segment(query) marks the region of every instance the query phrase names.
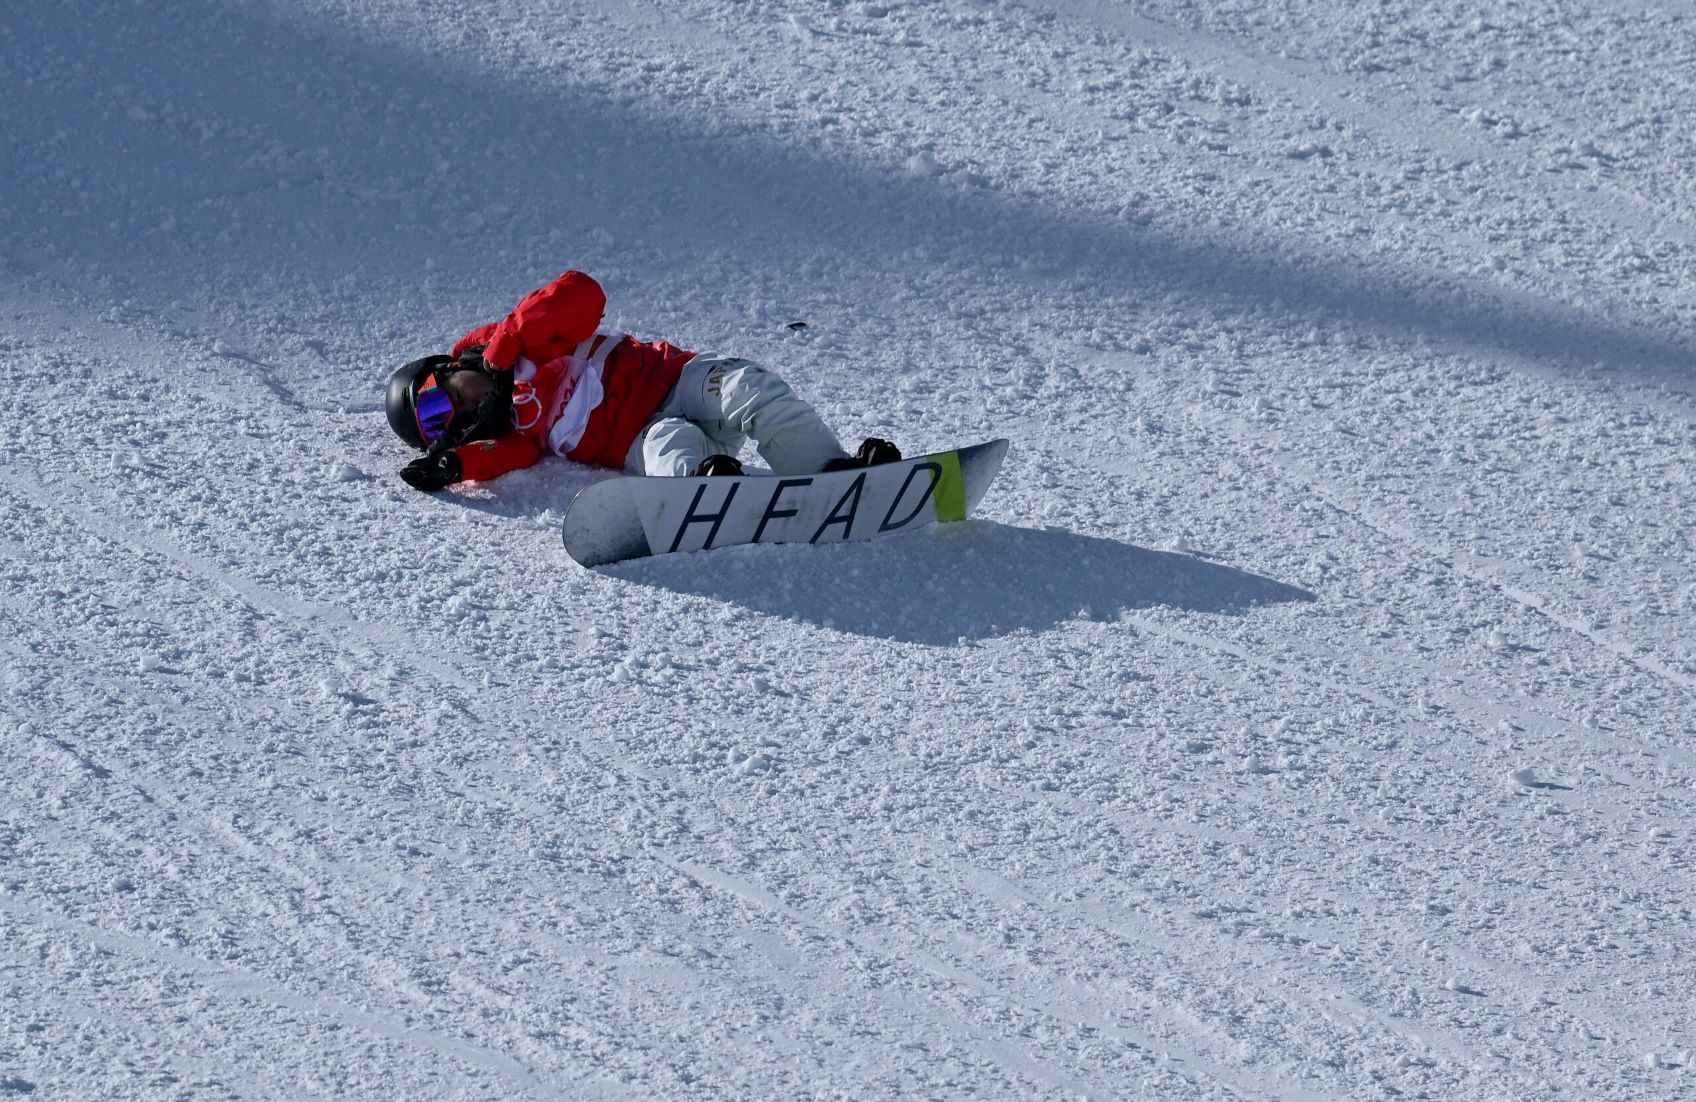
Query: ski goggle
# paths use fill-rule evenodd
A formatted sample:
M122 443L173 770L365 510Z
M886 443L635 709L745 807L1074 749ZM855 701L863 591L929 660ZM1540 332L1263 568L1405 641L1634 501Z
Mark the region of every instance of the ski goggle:
M451 400L446 390L440 384L434 372L426 375L414 397L414 414L422 436L427 444L433 444L443 436L454 412Z

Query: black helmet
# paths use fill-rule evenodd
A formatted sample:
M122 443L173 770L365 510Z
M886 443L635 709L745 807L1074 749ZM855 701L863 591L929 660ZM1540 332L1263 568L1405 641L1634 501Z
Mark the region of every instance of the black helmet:
M421 384L426 378L453 362L453 357L445 355L436 355L414 360L395 371L388 382L386 396L386 410L389 423L394 432L409 445L420 450L426 449L427 444L417 418L416 397Z

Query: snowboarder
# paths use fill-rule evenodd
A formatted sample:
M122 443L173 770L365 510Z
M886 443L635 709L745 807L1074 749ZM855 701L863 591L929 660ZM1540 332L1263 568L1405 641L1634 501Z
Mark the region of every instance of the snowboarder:
M481 325L462 336L447 355L428 356L404 365L389 378L386 415L397 436L426 453L399 472L410 486L432 492L462 481L486 480L535 463L546 453L644 475L740 475L743 471L736 454L749 437L776 474L807 474L894 462L902 457L895 445L872 437L850 457L815 411L777 375L749 361L721 354L689 352L663 341L644 342L622 333L599 331L606 295L594 278L574 269L528 295L500 322Z

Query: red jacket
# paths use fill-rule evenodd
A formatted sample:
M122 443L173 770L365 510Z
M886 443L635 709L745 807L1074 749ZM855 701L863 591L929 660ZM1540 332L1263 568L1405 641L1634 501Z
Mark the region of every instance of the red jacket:
M525 297L504 320L479 326L464 335L451 350L456 357L470 345L485 344L484 359L493 366L515 371L513 430L497 439L469 443L456 449L466 481L485 480L535 463L544 454L555 453L583 463L620 468L637 435L656 412L694 353L663 342L641 342L623 334L597 334L606 302L602 287L589 275L573 269Z

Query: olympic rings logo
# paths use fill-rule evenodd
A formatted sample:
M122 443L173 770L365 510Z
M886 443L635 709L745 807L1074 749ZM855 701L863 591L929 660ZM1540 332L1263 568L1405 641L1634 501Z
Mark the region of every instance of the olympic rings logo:
M542 406L533 386L527 382L520 382L515 387L512 402L512 425L519 431L525 431L535 426L540 420L543 414Z

